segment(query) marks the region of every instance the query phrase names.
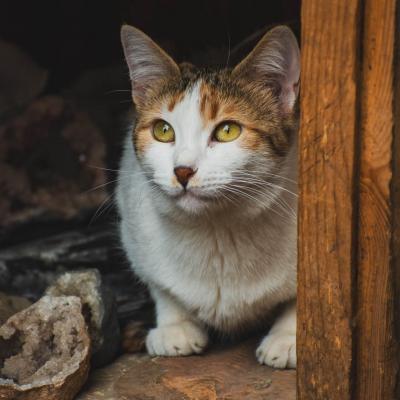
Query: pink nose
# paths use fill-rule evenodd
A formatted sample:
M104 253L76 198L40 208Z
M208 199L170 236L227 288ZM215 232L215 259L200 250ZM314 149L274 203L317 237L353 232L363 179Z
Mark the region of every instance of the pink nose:
M196 171L189 167L177 167L173 170L180 184L181 184L185 189L187 185L189 180L196 172Z

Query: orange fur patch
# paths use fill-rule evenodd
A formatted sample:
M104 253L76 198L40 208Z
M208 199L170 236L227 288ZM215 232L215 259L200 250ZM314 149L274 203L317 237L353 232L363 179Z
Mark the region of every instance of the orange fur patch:
M222 104L222 100L218 92L202 81L199 92L200 100L200 111L206 124L211 121L215 120L219 114L220 108Z
M167 107L169 112L172 112L174 108L177 103L181 102L184 96L184 92L180 92L182 93L176 93L170 96L170 97L167 104L168 104Z
M291 115L282 115L279 110L274 92L265 88L256 82L238 78L231 82L231 73L222 71L204 76L196 75L194 67L182 68L182 73L189 83L182 85L182 81L162 82L156 87L151 89L146 103L137 107L138 115L134 141L136 151L139 156L144 152L154 139L151 131L153 122L160 117L162 109L166 108L171 112L195 84L199 81L199 110L205 127L210 129L210 135L213 134L211 130L223 121L235 121L242 126L242 133L238 140L238 144L244 148L255 151L268 151L271 157L279 157L285 154L290 144L290 132L295 131L295 118Z
M149 104L144 110L138 110L140 117L133 133L135 150L138 156L141 157L144 152L145 152L147 147L154 141L152 134L152 128L154 121L158 119L161 111L161 105L157 102Z
M145 152L147 147L155 140L152 136L151 129L150 127L145 129L139 129L141 130L136 129L135 134L135 148L138 155L140 156Z
M240 146L246 149L255 151L256 150L265 149L266 145L265 141L260 134L260 133L255 130L244 128L242 132L240 139L239 137L240 142Z

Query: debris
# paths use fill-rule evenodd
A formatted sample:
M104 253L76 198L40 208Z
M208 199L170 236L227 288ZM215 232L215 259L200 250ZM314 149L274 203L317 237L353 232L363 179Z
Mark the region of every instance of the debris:
M58 278L54 284L47 289L46 294L54 296L76 296L81 299L83 312L88 326L88 330L92 341L92 364L96 367L106 365L114 359L120 347L120 334L115 297L112 291L102 283L102 279L98 270L94 269L65 273Z
M89 368L90 340L84 319L81 313L81 302L78 297L70 296L59 297L46 296L26 309L12 316L0 329L0 399L39 400L72 400L87 379Z

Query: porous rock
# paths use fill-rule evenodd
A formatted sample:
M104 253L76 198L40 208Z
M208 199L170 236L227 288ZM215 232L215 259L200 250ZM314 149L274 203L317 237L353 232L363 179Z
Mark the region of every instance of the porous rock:
M60 276L53 285L48 288L46 294L54 296L71 295L80 297L83 306L83 310L92 342L92 365L96 367L102 366L108 363L114 359L120 347L120 334L115 297L112 291L102 283L102 279L98 270L94 269L87 269L87 270L67 272Z
M45 296L30 307L12 316L0 329L0 399L39 400L72 400L87 379L89 368L90 340L84 319L81 313L81 302L78 297L70 296L59 297Z

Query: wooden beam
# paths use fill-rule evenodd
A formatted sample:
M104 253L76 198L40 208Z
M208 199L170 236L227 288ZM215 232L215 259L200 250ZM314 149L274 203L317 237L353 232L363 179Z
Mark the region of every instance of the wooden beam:
M396 0L328 0L323 2L316 0L302 0L302 52L301 123L299 151L300 200L299 205L298 330L298 400L313 400L379 400L395 399L395 388L400 359L395 334L395 291L400 288L395 279L400 279L400 233L399 184L391 182L392 177L399 179L400 163L393 146L393 132L399 132L394 137L394 143L400 145L399 130L394 123L394 113L399 111L394 93L394 53L395 33L399 31L395 19Z
M360 131L359 216L356 314L355 319L355 344L356 362L354 399L366 399L375 400L394 399L394 390L399 362L394 333L394 307L393 276L391 260L392 212L390 205L390 186L392 175L393 93L393 65L395 22L395 0L365 0L363 15L362 57L360 88Z
M395 36L393 68L394 79L393 110L393 132L392 161L393 173L391 185L392 233L392 245L391 250L393 274L394 307L395 334L398 345L400 342L400 27L400 2L396 1L395 24ZM397 369L397 379L394 399L400 399L400 373ZM396 359L400 361L400 356Z
M352 386L352 328L353 306L352 290L354 286L354 237L356 206L353 201L356 182L355 171L355 146L357 135L357 84L356 79L359 67L357 46L358 40L358 28L360 21L358 0L330 0L326 1L304 0L302 6L302 67L301 90L301 127L299 147L300 162L299 169L300 197L299 201L298 308L298 400L329 399L351 400Z

